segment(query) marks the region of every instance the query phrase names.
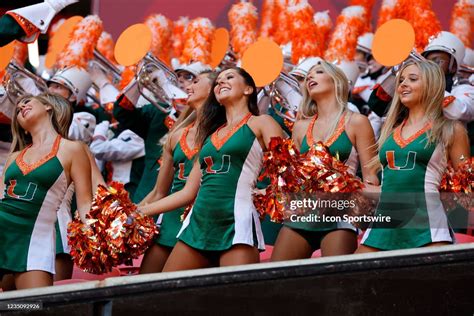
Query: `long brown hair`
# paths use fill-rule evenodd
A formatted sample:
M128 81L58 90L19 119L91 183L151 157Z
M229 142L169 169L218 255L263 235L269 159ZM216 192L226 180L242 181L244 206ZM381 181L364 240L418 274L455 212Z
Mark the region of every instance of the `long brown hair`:
M25 96L18 100L17 105L27 98L32 98L40 102L44 105L50 105L53 110L49 112L50 116L50 121L55 131L64 138L68 137L69 128L71 124L73 116L73 109L69 102L63 97L56 94L45 93L35 96ZM32 143L31 135L24 129L20 125L17 118L16 111L12 119L11 129L13 138L11 148L11 152L20 151Z
M202 108L202 114L198 123L198 128L196 136L196 144L201 148L205 140L221 126L227 122L225 109L217 100L214 91L214 87L216 86L217 78L213 82L211 91L209 96ZM232 67L221 70L219 74L227 70L232 69L242 76L246 84L254 90L252 92L248 97L247 105L250 112L254 115L259 115L259 111L257 101L257 88L253 79L250 74L240 67Z

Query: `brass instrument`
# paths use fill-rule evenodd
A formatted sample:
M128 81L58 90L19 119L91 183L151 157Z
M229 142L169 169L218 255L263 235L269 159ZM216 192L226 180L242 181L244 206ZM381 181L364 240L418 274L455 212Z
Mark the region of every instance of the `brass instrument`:
M178 88L178 80L176 74L161 61L149 52L148 52L143 59L136 75L137 82L141 95L145 98L152 104L165 113L169 113L173 107L173 99L179 99L185 97L186 93ZM160 82L151 75L157 71L162 72L168 84L174 86L172 91L163 86L163 82ZM145 90L149 90L155 98L150 97ZM183 93L180 95L177 93Z
M112 82L115 86L115 84L119 84L121 80L121 70L118 68L113 64L96 49L94 51L94 58L89 62L93 65L97 65L103 72L107 74L111 74L112 78Z
M8 65L6 70L9 75L8 80L5 85L5 89L8 97L13 104L16 104L17 100L21 97L25 95L32 94L28 91L25 91L20 81L22 78L25 79L27 78L33 80L37 88L43 93L48 91L48 87L45 80L21 66L12 60Z
M292 76L282 72L278 78L270 85L269 94L271 100L271 104L274 109L276 114L281 117L289 120L293 122L296 120L299 104L294 104L287 99L279 89L277 85L279 81L287 85L296 93L301 96L299 82L294 78Z

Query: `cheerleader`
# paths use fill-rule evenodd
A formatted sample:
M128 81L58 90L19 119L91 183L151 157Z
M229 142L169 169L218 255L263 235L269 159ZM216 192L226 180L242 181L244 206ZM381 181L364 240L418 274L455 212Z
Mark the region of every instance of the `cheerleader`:
M397 77L396 92L378 142L379 158L374 163L382 166L383 175L382 180L380 201L377 207L376 215L385 215L392 218L392 223L374 223L366 232L357 253L449 244L455 241L444 209L439 196L438 188L449 159L455 168L465 158L469 158L469 141L465 129L461 123L449 120L443 116L443 99L445 88L445 77L440 67L431 61L409 61L402 66ZM381 189L369 186L369 190Z
M202 148L183 189L165 198L141 208L144 213L150 215L166 212L190 204L195 199L193 208L187 216L179 233L178 241L164 267L163 271L172 271L202 268L214 265L224 266L255 263L259 262L259 251L265 248L258 215L252 200L252 193L262 165L263 152L272 137L282 137L283 133L278 124L270 117L266 115L258 116L257 97L256 86L252 78L245 70L236 67L222 71L218 76L209 97L203 107L203 111L197 126L196 144Z
M44 94L34 97L24 97L18 103L12 121L13 140L12 145L13 152L7 160L2 178L2 191L6 192L0 203L0 275L14 274L16 288L21 289L52 285L55 271L55 229L56 213L65 195L69 184L73 182L75 186L78 210L83 222L90 207L92 198L91 190L90 163L86 152L81 144L66 139L72 115L72 109L64 98L56 95Z
M305 81L303 100L299 115L301 119L295 124L292 137L301 154L307 152L312 145L319 141L323 141L330 151L332 155L336 156L347 165L352 173L356 172L359 158L362 165L362 175L366 181L378 183L375 170L367 167L368 162L375 156L374 146L375 142L373 131L367 117L347 109L347 104L349 84L345 75L337 66L321 60L309 71ZM339 255L353 253L357 247L357 230L349 223L344 222L334 223L310 223L286 222L279 234L272 255L272 261L309 258L315 250L320 249L323 256Z
M188 108L180 116L174 126L176 126L168 133L161 160L161 166L156 184L154 188L144 199L138 206L142 206L161 199L171 193L178 192L184 187L187 178L193 166L195 156L198 152L195 142L197 127L195 121L200 121L201 107L209 95L213 82L217 75L211 71L204 71L196 77L186 89L188 96L187 102ZM141 274L146 273L161 272L168 257L176 243L178 241L176 237L182 224L181 219L185 208L178 208L176 210L163 214L161 218L160 234L159 234L155 244L147 250L143 259L140 270Z

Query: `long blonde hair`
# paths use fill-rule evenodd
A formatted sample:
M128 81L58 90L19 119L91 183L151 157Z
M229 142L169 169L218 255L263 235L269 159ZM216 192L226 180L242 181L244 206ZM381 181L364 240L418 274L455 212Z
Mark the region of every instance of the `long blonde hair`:
M332 79L334 83L334 93L336 98L337 108L337 114L336 118L327 132L326 136L329 137L333 134L336 129L342 115L347 109L347 105L349 93L349 82L343 71L338 67L323 60L321 60L309 70L304 82L303 97L299 107L298 119L307 119L312 117L318 113L318 107L316 102L310 97L307 87L308 76L315 68L320 66Z
M50 121L55 131L64 138L68 137L69 128L71 124L73 115L73 109L69 102L63 97L56 94L45 93L37 96L25 96L18 100L17 105L27 98L31 98L40 102L44 105L50 105L52 109L49 113L50 115ZM13 139L12 138L11 152L19 151L23 149L33 142L30 134L26 132L26 130L21 127L19 123L15 112L12 119L11 127Z
M429 60L421 61L410 60L403 64L396 77L396 83L395 94L391 104L377 144L379 152L382 146L390 136L394 129L400 125L408 116L409 112L407 108L402 104L398 93L398 89L402 72L409 66L413 65L417 66L420 71L423 88L420 103L425 107L425 115L432 124L431 129L427 132L428 138L428 144L441 142L445 148L449 147L453 141L454 127L454 122L444 117L442 107L445 89L445 77L440 67L435 63ZM381 166L377 155L369 165Z

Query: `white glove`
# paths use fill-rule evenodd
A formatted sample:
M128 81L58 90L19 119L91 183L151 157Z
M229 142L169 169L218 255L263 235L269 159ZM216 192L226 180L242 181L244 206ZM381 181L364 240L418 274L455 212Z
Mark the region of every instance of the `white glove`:
M472 85L474 85L474 74L470 76L469 79L469 83Z
M159 70L154 70L151 75L152 79L157 81L160 86L165 92L170 99L183 99L187 98L187 94L182 90L175 86L169 81L164 72L165 71Z
M107 140L108 129L109 131L110 122L106 120L96 125L94 132L94 137L98 136L102 136L106 138Z
M91 62L89 65L89 67L88 71L93 82L99 89L101 88L108 83L109 83L109 81L106 75L98 66Z
M46 3L57 13L70 4L78 2L80 0L45 0L44 2Z

